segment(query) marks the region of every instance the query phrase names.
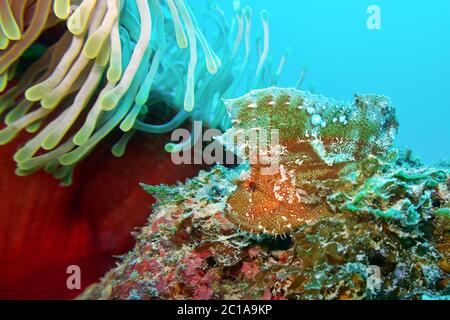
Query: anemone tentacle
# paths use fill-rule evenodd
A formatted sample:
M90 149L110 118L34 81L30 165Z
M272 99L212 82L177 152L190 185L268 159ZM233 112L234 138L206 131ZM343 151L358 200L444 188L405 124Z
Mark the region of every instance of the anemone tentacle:
M112 148L114 156L122 156L128 143L137 131L159 134L168 132L182 125L188 120L198 120L210 127L226 129L231 125L222 98L236 97L249 90L276 84L282 70L288 51L282 58L277 70L273 70L268 62L269 40L268 12L262 10L261 15L264 31L264 45L258 55L252 53L252 11L250 7L241 8L240 1L233 1L234 16L229 24L218 5L212 1L207 8L207 15L217 28L202 28L202 21L197 20L187 0L31 0L16 1L0 0L0 114L5 124L0 131L0 144L8 143L25 130L33 133L33 137L16 152L17 174L24 175L43 169L69 184L74 167L91 152L114 129L122 130L123 135ZM54 38L60 38L51 45L40 44L41 34L59 32L51 28L65 23L65 31ZM160 111L162 106L170 109L173 115L167 122L151 124L147 121ZM195 131L192 138L180 145L166 144L166 150L173 152L192 144L196 136ZM256 70L250 66L254 55L259 62ZM33 56L28 61L22 56Z

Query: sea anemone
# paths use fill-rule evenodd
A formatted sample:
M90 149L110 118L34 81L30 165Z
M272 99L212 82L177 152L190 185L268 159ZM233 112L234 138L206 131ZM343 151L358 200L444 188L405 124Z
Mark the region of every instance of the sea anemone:
M4 116L5 127L0 131L0 144L7 144L25 129L35 135L16 152L17 175L27 175L43 168L67 185L71 183L74 166L88 155L106 136L118 127L124 133L111 150L116 157L124 154L127 143L136 131L163 133L173 130L189 119L203 121L207 126L224 129L231 125L221 98L235 96L252 88L263 87L277 82L289 50L283 55L277 69L273 71L268 59L269 43L269 14L263 10L260 15L264 29L263 40L257 55L252 54L252 40L251 36L252 10L248 7L241 9L238 1L234 1L234 16L230 27L221 9L212 2L206 10L217 26L217 32L210 35L217 40L217 55L212 49L185 0L138 0L76 1L64 0L10 1L2 0L0 20L0 91L5 91L0 97L0 115ZM67 31L53 44L43 47L38 38L49 29L62 20L66 20ZM161 106L176 114L169 121L151 125L145 121L161 112ZM166 151L179 150L180 145L166 144ZM250 60L257 56L258 62L256 70L252 70ZM33 56L34 63L29 63L22 56ZM222 41L231 33L230 42ZM181 144L190 146L192 140ZM198 65L199 58L205 62ZM245 49L240 51L243 41Z

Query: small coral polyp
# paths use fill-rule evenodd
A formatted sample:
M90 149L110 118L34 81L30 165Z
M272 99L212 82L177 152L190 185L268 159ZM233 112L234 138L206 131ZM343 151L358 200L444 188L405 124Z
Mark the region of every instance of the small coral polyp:
M277 159L277 169L272 173L264 173L262 164L249 162L250 149L239 150L239 154L250 164L246 171L237 182L237 189L228 199L227 217L246 231L253 233L262 233L281 234L288 233L306 223L310 223L329 213L316 189L324 183L339 179L352 165L371 157L382 157L386 156L394 140L398 125L394 110L387 98L373 95L356 95L354 103L344 103L292 89L271 88L254 91L240 98L226 102L234 125L220 139L228 147L226 141L235 141L241 135L247 135L256 130L279 130L279 146L274 147L269 151L271 159Z
M237 96L253 88L260 88L276 83L289 50L282 57L279 67L274 71L268 59L269 41L269 17L265 10L260 16L264 29L262 51L252 55L252 10L248 7L242 8L236 3L230 25L218 6L210 1L206 11L216 25L209 30L217 48L217 53L213 51L186 0L30 0L16 1L0 0L0 113L6 126L0 130L0 145L8 143L25 130L35 135L14 154L18 175L27 175L44 168L66 184L70 184L74 166L90 154L96 146L117 127L122 131L122 136L112 149L114 156L123 156L129 139L138 131L160 134L170 132L188 120L200 120L210 127L225 129L231 126L221 97ZM146 123L162 108L174 117L161 124ZM40 36L47 32L56 40L49 46L40 43ZM67 30L61 37L51 28L57 25ZM165 147L169 151L177 151L181 146L169 144ZM256 56L259 61L257 71L252 68L252 59Z

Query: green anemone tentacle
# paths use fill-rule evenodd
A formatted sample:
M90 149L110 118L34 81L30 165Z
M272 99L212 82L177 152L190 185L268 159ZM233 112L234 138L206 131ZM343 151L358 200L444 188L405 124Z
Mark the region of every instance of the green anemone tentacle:
M15 154L19 175L25 175L43 169L61 179L64 185L70 184L74 168L112 131L119 130L124 133L112 149L114 156L122 156L135 133L141 131L153 134L163 134L182 126L189 126L189 121L202 121L203 125L224 130L232 125L222 99L239 96L251 89L272 85L278 82L288 51L281 59L278 69L272 71L268 56L269 42L268 12L261 12L264 45L258 56L253 54L252 10L248 7L240 8L240 1L233 1L233 16L229 22L220 7L212 1L207 4L205 15L196 15L198 7L190 7L189 0L36 0L33 5L27 6L25 1L0 0L0 115L5 125L0 128L0 144L7 144L26 130L33 135ZM195 136L180 144L167 143L166 150L172 152L191 146ZM39 42L39 37L48 31L57 39L51 47ZM59 24L65 28L65 32L56 36L52 27ZM162 120L156 124L149 123L149 118ZM256 72L250 66L258 64Z

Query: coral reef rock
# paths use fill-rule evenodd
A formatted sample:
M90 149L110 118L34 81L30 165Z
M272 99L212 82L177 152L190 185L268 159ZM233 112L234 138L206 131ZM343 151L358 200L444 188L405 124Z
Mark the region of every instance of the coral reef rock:
M88 288L80 298L89 299L446 299L450 297L450 243L449 204L450 166L447 162L425 167L410 151L393 149L392 145L398 126L394 111L386 97L359 95L352 104L343 103L291 89L270 88L252 92L244 97L226 102L234 126L217 139L244 160L231 168L217 165L208 172L202 171L196 178L175 186L143 186L157 201L147 225L137 234L137 245L99 283ZM273 129L278 129L279 137L262 155L266 167L251 158L253 143L231 143L237 138L250 137L254 131L271 130L270 141L274 134ZM275 168L272 173L262 171L271 167Z
M391 151L381 157L369 154L340 168L339 175L329 179L315 179L316 197L322 201L320 205L326 213L281 235L265 233L257 234L245 230L228 218L229 199L234 194L243 175L248 175L249 166L244 163L231 169L217 164L209 172L203 171L196 177L176 186L142 186L157 199L147 225L138 232L136 247L123 257L116 267L106 274L102 281L86 289L79 299L448 299L450 295L450 210L449 206L450 166L447 162L429 166L422 165L408 152Z

